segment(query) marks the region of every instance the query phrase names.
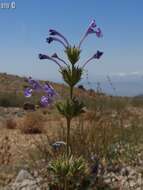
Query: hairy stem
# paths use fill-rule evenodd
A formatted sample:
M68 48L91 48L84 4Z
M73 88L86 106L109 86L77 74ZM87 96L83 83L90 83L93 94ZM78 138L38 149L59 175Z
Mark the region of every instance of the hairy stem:
M73 87L70 87L70 98L72 101L73 95Z
M70 86L70 98L72 101L73 97L73 86ZM73 76L74 64L73 66L72 64L72 78Z
M70 148L70 132L71 122L71 118L67 118L67 138L66 136L67 140L66 138L67 144L67 150L66 151L68 157L70 152L70 150L69 152ZM74 99L73 98L73 86L70 86L70 100ZM72 66L72 72L74 68L73 67L75 66Z
M66 146L67 150L66 148L67 157L69 157L70 151L70 131L71 119L69 118L67 118L67 138L66 136L67 140L66 138L67 144L67 148Z

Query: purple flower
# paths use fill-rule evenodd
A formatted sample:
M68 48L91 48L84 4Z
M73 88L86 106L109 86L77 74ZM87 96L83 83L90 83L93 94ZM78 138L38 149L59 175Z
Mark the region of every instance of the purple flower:
M57 62L54 58L44 54L39 54L39 59L42 59L40 60L44 59L48 59L54 62L61 68L61 66L58 62L58 60Z
M95 33L97 37L102 37L103 36L100 28L97 28L97 30L95 30L96 26L96 24L95 20L92 20L90 24L89 25L89 26L86 31L81 40L79 44L79 49L81 46L81 45L85 39L89 34Z
M101 52L98 50L94 56L93 57L93 58L97 59L101 59L100 58L103 54L103 52Z
M32 92L33 90L32 89L28 87L28 88L25 89L24 92L25 97L31 97L32 96Z
M55 31L57 30L50 29L49 32L49 34L54 36L55 35L59 35L59 32Z
M68 41L62 34L57 31L53 29L50 29L49 32L51 36L56 36L56 35L62 38L68 47L69 46L70 46Z
M39 59L42 59L40 60L45 59L49 59L50 57L46 55L42 54L39 54Z
M86 33L92 33L93 32L95 27L96 27L96 23L95 20L92 20L90 24L89 25L88 29L87 29Z
M100 38L100 37L104 37L103 36L102 32L100 28L97 28L96 32L95 30L96 36Z
M50 43L54 40L52 39L54 38L50 37L45 40L49 43Z
M66 44L61 40L59 38L53 37L48 37L46 40L49 44L54 41L58 41L59 42L66 48L67 48Z
M51 84L46 83L43 88L45 92L46 93L47 93L49 97L52 97L56 95L54 88L50 85Z
M50 102L49 99L50 98L46 96L42 96L40 100L40 104L44 107L48 106Z
M88 63L92 60L95 59L100 59L100 58L103 54L103 52L100 52L99 50L95 53L97 54L95 54L91 57L83 64L82 68L84 68L87 64Z
M38 81L34 80L30 77L28 79L29 84L31 85L34 90L40 90L42 87L40 83Z
M95 28L96 27L96 23L94 19L93 19L90 24L89 27L90 28Z

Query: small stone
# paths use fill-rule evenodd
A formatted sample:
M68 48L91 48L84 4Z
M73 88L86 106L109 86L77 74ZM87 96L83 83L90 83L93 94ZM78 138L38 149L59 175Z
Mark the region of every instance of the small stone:
M130 183L130 187L132 187L136 186L136 182L132 181L128 182Z
M111 179L109 178L107 178L103 181L107 184L110 184L111 183Z
M121 175L124 176L128 176L129 174L129 170L126 168L122 168L121 171Z
M30 173L26 170L21 170L16 178L15 183L19 183L26 179L34 180L33 179L33 178Z

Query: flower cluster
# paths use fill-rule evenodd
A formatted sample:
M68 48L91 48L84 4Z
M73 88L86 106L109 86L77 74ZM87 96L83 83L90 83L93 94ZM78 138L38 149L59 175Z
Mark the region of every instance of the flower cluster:
M49 44L55 41L59 42L60 43L64 46L66 54L67 54L68 58L72 64L72 62L70 58L73 58L73 59L76 63L79 59L79 55L81 52L81 46L83 42L89 34L97 34L95 35L99 38L103 36L101 29L98 27L97 26L95 20L92 20L87 29L85 33L81 39L78 46L76 47L74 46L72 47L69 42L66 38L66 37L56 30L52 29L49 30L49 36L46 40ZM46 59L50 60L54 62L62 69L63 67L61 63L62 63L67 66L68 64L61 58L55 53L51 56L43 54L39 54L39 59ZM94 59L100 59L100 58L103 54L104 53L98 50L97 51L97 52L84 63L83 64L82 68L84 68L88 62L89 62ZM74 59L75 58L77 58L77 60ZM77 55L76 56L76 57L73 56Z
M98 26L98 29L95 21L96 20L92 20L90 24L89 25L89 26L86 31L82 38L81 39L79 44L79 48L80 48L83 42L88 35L91 34L95 33L98 38L102 37L103 35L101 30Z
M40 98L40 105L43 107L45 107L51 104L52 103L54 98L57 94L52 86L47 82L46 81L44 85L40 84L40 82L32 79L30 76L28 79L29 87L26 88L24 92L25 97L31 97L33 93L34 92L38 92L42 93L41 92L45 94Z

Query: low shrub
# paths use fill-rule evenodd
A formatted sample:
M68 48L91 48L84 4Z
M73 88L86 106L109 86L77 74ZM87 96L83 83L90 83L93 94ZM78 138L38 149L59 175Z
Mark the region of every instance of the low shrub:
M44 118L42 114L38 111L33 111L35 112L28 112L25 117L22 125L20 128L22 133L29 134L35 134L42 133L44 129L43 127L44 123Z
M9 129L15 129L17 126L17 124L15 120L11 118L9 119L7 119L6 122L6 128Z

